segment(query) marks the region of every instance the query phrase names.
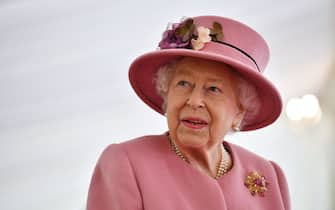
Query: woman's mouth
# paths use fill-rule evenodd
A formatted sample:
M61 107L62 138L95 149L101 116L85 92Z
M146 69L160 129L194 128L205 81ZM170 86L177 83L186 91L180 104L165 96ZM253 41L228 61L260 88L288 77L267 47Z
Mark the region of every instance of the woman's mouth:
M187 127L193 129L200 129L207 126L208 125L207 121L204 120L199 118L190 117L186 117L186 118L181 119L182 124Z

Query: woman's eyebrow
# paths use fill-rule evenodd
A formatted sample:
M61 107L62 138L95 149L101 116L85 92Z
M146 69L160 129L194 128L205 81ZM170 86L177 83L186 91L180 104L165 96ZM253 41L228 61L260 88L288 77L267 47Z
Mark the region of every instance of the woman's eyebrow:
M223 79L215 78L208 78L208 81L211 82L217 82L222 83L225 81Z
M223 79L212 77L214 78L208 78L207 82L215 83L224 84L228 84L226 83L228 82Z
M193 74L183 69L178 69L178 71L176 71L175 75L178 76L188 77L192 77L193 75Z

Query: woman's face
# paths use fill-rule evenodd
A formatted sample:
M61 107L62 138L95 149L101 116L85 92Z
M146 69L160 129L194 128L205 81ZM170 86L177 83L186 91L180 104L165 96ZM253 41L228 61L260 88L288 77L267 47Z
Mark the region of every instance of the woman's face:
M222 142L226 133L230 130L233 125L238 125L243 117L243 111L239 109L234 82L235 80L235 75L229 71L229 68L223 64L205 60L192 58L184 58L178 62L175 72L169 84L169 88L167 96L167 117L170 137L179 145L183 147L200 147L209 148Z

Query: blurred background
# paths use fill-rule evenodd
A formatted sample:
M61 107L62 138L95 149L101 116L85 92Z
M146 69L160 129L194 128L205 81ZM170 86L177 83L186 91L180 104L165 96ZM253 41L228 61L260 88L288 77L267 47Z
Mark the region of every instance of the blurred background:
M335 149L335 45L335 0L291 0L271 1L261 0L247 1L237 0L233 1L215 0L200 1L160 0L122 1L28 0L0 0L0 209L9 210L68 210L85 210L87 191L94 166L103 149L111 143L124 141L138 136L162 133L167 130L165 118L148 108L135 96L128 82L128 68L133 59L141 54L155 49L168 22L178 22L182 16L213 15L227 16L245 23L261 33L268 42L271 49L271 58L265 74L281 90L285 107L279 120L269 127L256 131L229 136L229 141L242 145L259 154L278 163L286 173L291 193L292 210L335 210L335 158L333 153Z

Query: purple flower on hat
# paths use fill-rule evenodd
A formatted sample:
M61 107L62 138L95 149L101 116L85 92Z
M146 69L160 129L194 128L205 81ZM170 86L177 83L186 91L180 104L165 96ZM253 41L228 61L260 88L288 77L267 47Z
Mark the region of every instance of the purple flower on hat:
M168 29L163 33L163 37L159 44L160 49L184 48L191 48L190 45L190 41L192 37L194 29L193 19L187 19L181 23L176 23L172 24L172 29Z
M163 38L160 42L159 45L160 49L164 49L181 48L185 48L188 44L189 46L189 42L183 42L181 38L182 37L180 37L176 35L174 30L166 30L163 34Z

